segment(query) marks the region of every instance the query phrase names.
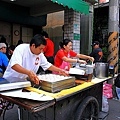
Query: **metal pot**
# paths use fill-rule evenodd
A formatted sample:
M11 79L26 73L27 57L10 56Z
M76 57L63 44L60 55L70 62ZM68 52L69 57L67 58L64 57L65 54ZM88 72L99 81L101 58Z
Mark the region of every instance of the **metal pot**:
M97 62L99 63L95 63L95 77L99 78L103 78L108 77L108 73L109 67L108 63L103 63Z

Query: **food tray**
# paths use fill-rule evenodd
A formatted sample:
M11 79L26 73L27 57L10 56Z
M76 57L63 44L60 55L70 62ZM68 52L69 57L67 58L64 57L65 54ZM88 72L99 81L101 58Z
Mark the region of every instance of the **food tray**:
M75 77L71 77L70 75L70 77L66 77L58 75L52 74L46 74L44 75L38 75L38 77L41 81L42 79L41 87L42 89L50 92L56 92L62 90L66 88L71 88L69 87L75 86Z

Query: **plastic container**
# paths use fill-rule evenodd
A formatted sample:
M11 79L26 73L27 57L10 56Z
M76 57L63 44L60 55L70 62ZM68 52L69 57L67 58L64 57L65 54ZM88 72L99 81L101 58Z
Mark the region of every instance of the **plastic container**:
M93 65L86 65L86 74L92 74L93 72Z

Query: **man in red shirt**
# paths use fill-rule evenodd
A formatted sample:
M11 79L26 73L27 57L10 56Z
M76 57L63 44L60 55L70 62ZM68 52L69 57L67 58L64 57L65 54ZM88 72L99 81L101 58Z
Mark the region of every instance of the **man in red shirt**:
M49 37L47 32L44 31L41 33L43 37L44 37L47 42L47 43L43 51L46 58L47 58L48 62L52 63L53 65L54 63L54 43L53 42ZM45 73L51 73L51 71L45 71Z

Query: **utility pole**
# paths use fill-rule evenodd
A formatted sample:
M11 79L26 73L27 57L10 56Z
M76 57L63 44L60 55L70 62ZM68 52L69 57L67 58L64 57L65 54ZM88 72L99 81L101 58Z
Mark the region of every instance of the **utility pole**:
M118 73L118 62L119 56L118 58L119 54L119 0L109 0L109 18L108 33L109 31L108 43L109 47L108 48L109 55L108 56L108 62L110 66L114 67L114 72L117 73Z

